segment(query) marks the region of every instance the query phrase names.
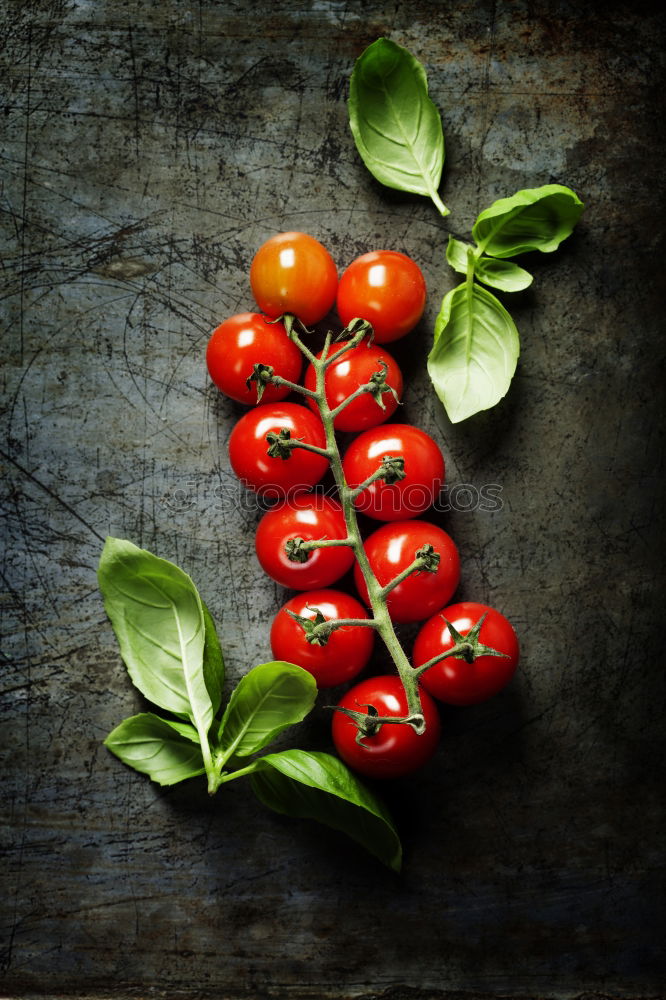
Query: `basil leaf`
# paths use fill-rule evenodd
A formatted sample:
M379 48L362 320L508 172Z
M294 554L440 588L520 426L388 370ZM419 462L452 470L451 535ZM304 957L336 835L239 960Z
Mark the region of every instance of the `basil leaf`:
M388 187L433 198L444 215L449 213L437 196L444 160L444 140L439 112L428 96L427 78L423 66L404 48L385 38L379 38L367 48L357 60L351 77L348 107L351 130L358 150L366 166L376 179Z
M104 742L108 749L126 764L162 785L171 785L189 778L205 774L205 768L196 730L191 726L181 723L169 721L151 713L141 713L125 720L111 732Z
M217 708L206 685L203 668L206 627L202 602L190 577L171 562L157 557L125 540L108 538L99 563L98 576L106 610L118 639L122 656L134 685L153 703L193 722L203 743ZM208 669L211 675L219 666L215 652L215 642L208 627L209 650ZM216 682L214 693L219 705L219 683Z
M233 754L237 757L247 756L265 747L285 728L302 720L313 707L317 692L317 686L313 676L301 667L281 661L273 661L255 667L246 674L232 693L220 725L218 737L221 749L227 757Z
M533 189L520 190L511 197L498 200L479 215L472 229L472 235L480 250L494 257L504 258L535 250L553 252L564 239L570 235L584 208L583 204L571 189L557 184L552 184Z
M519 354L519 341L518 332L510 315L497 298L481 286L468 281L458 286L445 296L435 324L435 341L428 358L428 371L438 396L444 404L450 419L455 423L494 405L507 393Z
M213 620L205 603L201 601L204 620L204 636L203 667L204 681L211 700L214 715L219 708L222 701L222 690L225 674L225 666L222 651Z
M456 271L463 274L467 274L468 249L472 249L471 245L458 240L451 236L449 236L446 253L446 259L450 266Z
M533 276L526 270L511 261L485 257L475 258L474 267L474 273L478 280L489 286L508 292L516 292L526 288L533 282Z
M277 812L297 818L313 819L347 834L392 869L400 871L402 851L399 838L390 816L383 805L339 759L325 753L293 749L259 758L255 763L251 779L254 792L263 803Z

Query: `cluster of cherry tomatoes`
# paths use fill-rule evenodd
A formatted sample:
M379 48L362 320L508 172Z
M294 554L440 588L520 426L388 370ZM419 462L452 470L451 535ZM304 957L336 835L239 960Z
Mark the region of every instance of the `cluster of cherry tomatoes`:
M259 310L230 317L214 330L207 347L207 366L214 384L230 398L253 407L235 424L229 439L230 464L244 486L275 502L262 517L255 538L259 564L274 581L297 592L276 614L270 634L273 656L309 669L321 688L350 683L366 667L373 650L376 629L356 624L332 630L324 644L310 642L301 622L339 619L368 620L369 598L365 580L350 546L335 544L309 551L302 560L294 559L288 542L345 539L347 532L342 508L336 497L314 489L329 469L325 433L315 399L305 394L302 402L284 401L293 393L289 385L266 384L258 406L255 365L269 366L285 382L315 390L315 370L310 363L303 374L303 356L279 318L292 313L308 328L322 320L334 306L344 326L361 317L373 325L374 338L344 350L348 341L336 342L331 350L341 354L326 370L325 395L332 412L379 371L392 391L381 393L381 404L372 393L360 394L334 417L335 431L359 433L346 448L342 462L346 482L353 490L371 478L386 457L404 456L404 478L394 481L375 479L353 499L357 511L382 524L365 538L364 549L379 584L384 587L411 565L418 549L431 544L440 557L436 570L411 573L385 596L393 623L424 622L414 645L412 663L417 668L455 645L447 621L463 636L485 615L479 639L502 656L479 656L471 663L456 657L444 659L421 674L421 700L427 729L420 736L408 725L382 725L376 734L358 741L355 721L341 712L334 712L333 739L340 756L354 769L374 777L394 777L412 771L432 756L439 737L439 716L432 696L451 705L469 705L489 698L508 683L518 664L518 644L512 625L496 610L469 601L447 606L458 585L461 567L455 542L439 527L420 518L437 498L444 481L445 463L439 446L429 434L408 424L391 422L404 389L400 367L384 346L408 333L420 319L426 302L426 286L419 267L406 255L392 251L368 252L352 262L338 279L337 267L326 248L307 234L290 232L270 238L256 253L250 271L251 288ZM406 696L398 676L369 677L346 692L339 705L351 709L372 705L381 716L406 716ZM267 442L286 431L310 448L292 448L286 461L268 454ZM357 596L331 587L352 569Z

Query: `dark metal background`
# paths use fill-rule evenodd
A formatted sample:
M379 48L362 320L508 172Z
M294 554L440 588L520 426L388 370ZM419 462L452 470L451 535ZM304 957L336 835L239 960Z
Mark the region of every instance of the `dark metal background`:
M622 996L658 994L665 964L662 947L662 572L660 503L663 304L663 19L644 3L427 2L92 0L3 1L2 209L4 225L4 501L2 726L2 993L86 991L173 996L211 989L219 997L433 997L456 991L567 997L588 989ZM291 228L309 231L328 246L342 270L358 253L382 247L403 250L420 262L431 292L424 322L396 351L408 378L404 418L437 435L446 454L449 484L501 485L502 511L454 511L441 517L463 554L462 596L495 603L515 622L525 653L517 679L500 698L468 711L445 711L442 749L423 773L386 791L407 848L404 875L395 877L340 835L266 812L239 783L208 802L201 782L166 791L124 768L100 745L106 733L140 704L124 671L96 589L95 568L105 534L127 537L188 569L214 613L226 653L230 683L270 656L267 624L286 594L263 577L251 549L258 512L244 503L229 468L225 442L240 411L208 385L203 359L208 333L225 316L253 307L246 273L255 248L272 233ZM462 425L450 426L425 378L424 363L440 299L456 280L443 261L447 235L467 236L477 212L499 197L553 180L573 187L588 206L576 233L557 254L525 262L537 275L533 287L509 303L523 337L518 373L504 403ZM409 47L426 67L448 141L443 196L453 213L442 221L430 203L384 190L364 171L347 128L345 97L353 61L382 33ZM322 707L298 732L298 745L328 748L327 714Z

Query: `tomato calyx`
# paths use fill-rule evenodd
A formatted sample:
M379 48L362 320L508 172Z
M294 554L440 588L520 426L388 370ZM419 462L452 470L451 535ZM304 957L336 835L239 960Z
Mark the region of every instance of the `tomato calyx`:
M404 570L391 580L381 589L380 594L384 597L397 587L401 583L410 576L415 573L422 571L433 573L437 572L441 557L432 544L427 543L416 551L414 561L404 569Z
M371 618L343 618L327 619L319 608L308 606L308 610L315 613L315 618L313 619L300 615L288 609L287 614L301 626L305 634L306 641L312 645L325 646L328 642L332 633L338 629L348 627L366 627L377 628L377 622Z
M379 475L375 478L381 478L386 484L393 484L404 479L407 476L404 470L405 460L403 456L398 456L384 455L379 468Z
M291 457L292 450L296 448L301 448L327 458L330 457L328 450L306 442L300 438L291 438L291 431L287 428L282 428L278 433L270 432L266 435L266 439L269 444L267 451L269 457L287 460Z
M397 391L386 382L388 367L385 361L379 360L380 369L369 376L369 381L358 386L353 392L340 402L338 406L331 410L331 416L334 420L351 404L364 395L371 395L381 410L386 411L386 406L382 398L383 393L390 392L398 405L401 405ZM337 352L326 362L326 366L336 360L343 354L360 345L351 343L345 346L343 351Z
M361 342L364 336L368 335L368 343L371 344L374 338L374 330L372 324L368 321L360 317L356 317L351 319L335 338L336 341L341 341L351 336L351 340L345 349L356 346Z
M311 552L316 549L334 547L353 546L353 542L350 538L322 539L305 540L301 537L295 537L286 541L285 546L285 552L289 561L304 564L309 558Z
M287 612L291 618L297 622L302 628L305 634L306 641L312 645L323 646L327 644L331 630L325 631L314 631L321 625L327 623L327 620L319 608L308 608L316 614L313 620L289 610Z
M271 322L281 322L284 326L288 336L293 340L298 337L298 332L293 331L296 324L301 332L310 335L314 332L303 323L302 319L291 313L286 313Z
M340 705L332 706L334 711L340 712L347 716L356 724L357 730L355 741L359 746L365 746L363 740L377 735L383 725L387 724L411 726L417 734L421 735L425 730L425 720L422 713L416 713L405 717L380 715L378 710L373 704L359 704L359 708L366 708L366 712L357 711Z
M253 372L246 380L246 386L250 391L253 382L257 382L257 403L260 403L266 387L273 382L274 370L272 366L256 362L253 366Z
M374 373L370 376L367 386L368 393L372 395L376 402L382 410L387 409L381 395L385 393L390 392L393 396L397 404L402 405L395 389L386 382L388 370L388 364L384 361L380 359L379 363L381 370Z
M491 656L508 658L508 654L495 649L479 641L479 634L487 615L487 611L481 617L465 635L461 634L443 615L441 616L446 625L455 644L449 649L416 668L414 672L417 676L444 659L451 657L463 660L471 665L478 656Z
M349 495L353 501L370 486L374 482L381 479L386 483L390 485L395 483L405 478L406 474L404 468L405 461L403 456L395 456L387 455L383 457L381 462L377 469L365 480L355 488L351 489Z

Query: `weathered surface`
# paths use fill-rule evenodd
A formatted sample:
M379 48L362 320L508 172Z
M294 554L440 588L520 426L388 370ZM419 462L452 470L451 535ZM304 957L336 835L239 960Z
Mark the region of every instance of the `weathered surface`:
M587 990L622 996L656 995L665 970L662 942L662 652L655 625L662 571L660 375L663 267L662 166L663 19L644 4L479 3L216 2L5 0L2 189L4 232L4 577L2 958L1 993L79 990L174 996L210 990L220 997L437 997L456 990L568 997ZM202 360L208 333L224 316L252 307L247 271L254 250L270 233L290 228L311 232L328 246L342 269L357 253L380 247L402 249L420 261L432 294L418 332L396 349L409 381L404 416L443 441L450 484L501 485L502 511L451 511L438 517L461 546L464 596L498 604L520 631L525 656L515 684L495 701L468 711L445 711L442 749L422 775L386 790L407 847L400 879L337 834L268 814L239 783L210 802L199 785L164 791L125 769L100 746L105 733L138 706L96 591L95 568L105 534L127 537L188 569L211 608L223 639L231 683L269 655L266 625L286 595L264 579L250 548L259 514L234 483L224 445L240 409L209 386ZM478 211L500 196L553 180L574 187L589 207L576 233L558 253L531 263L537 280L513 305L524 348L509 397L496 409L453 428L425 380L424 361L440 297L456 280L442 262L448 232L465 237ZM424 62L446 132L445 222L427 202L380 189L358 161L346 124L346 85L355 57L381 33L409 47ZM300 746L328 747L326 712L321 708L299 730Z

